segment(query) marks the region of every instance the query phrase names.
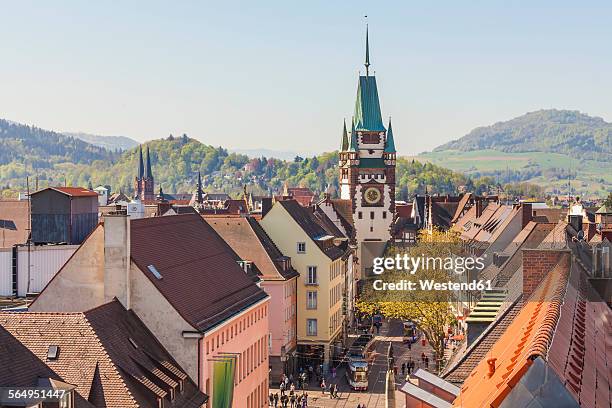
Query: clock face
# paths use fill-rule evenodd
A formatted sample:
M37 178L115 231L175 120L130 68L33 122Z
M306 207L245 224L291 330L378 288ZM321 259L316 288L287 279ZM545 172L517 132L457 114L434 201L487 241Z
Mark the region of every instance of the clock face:
M381 198L381 194L380 190L374 187L370 187L365 190L365 201L370 204L375 204L379 202Z

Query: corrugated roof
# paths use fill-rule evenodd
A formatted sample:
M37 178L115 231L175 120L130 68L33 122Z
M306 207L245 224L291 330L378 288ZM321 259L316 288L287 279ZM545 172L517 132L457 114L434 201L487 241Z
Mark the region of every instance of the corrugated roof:
M146 218L131 221L131 257L136 264L188 323L199 330L206 331L228 318L267 297L264 291L255 285L238 264L240 258L201 216L192 214ZM156 279L148 269L148 265L154 265L164 279Z

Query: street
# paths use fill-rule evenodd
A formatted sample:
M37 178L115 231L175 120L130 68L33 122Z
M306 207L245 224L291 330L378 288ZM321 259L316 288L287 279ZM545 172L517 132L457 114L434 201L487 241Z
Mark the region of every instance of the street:
M407 344L403 344L402 339L403 326L401 321L397 320L383 321L380 335L375 336L377 341L374 352L374 359L370 367L368 391L352 391L345 378L346 366L342 364L337 370L337 374L335 380L330 377L325 381L329 386L330 382L337 384L339 390L337 399L331 399L328 393L323 395L315 382L311 383L306 391L308 395L308 408L355 408L359 404L368 408L385 408L385 380L387 365L387 353L389 342L393 344L395 360L398 367L398 376L396 376L396 385L402 384L400 369L402 362L406 362L411 355L419 368L421 353L431 354L431 349L427 346L423 347L420 342L412 344L410 350ZM269 391L273 393L281 392L276 388Z

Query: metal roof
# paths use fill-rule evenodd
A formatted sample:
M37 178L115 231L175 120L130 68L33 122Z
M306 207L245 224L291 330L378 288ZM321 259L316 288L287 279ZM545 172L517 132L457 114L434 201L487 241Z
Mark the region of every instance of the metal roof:
M386 131L382 119L376 81L376 77L367 75L369 76L360 76L359 78L354 117L355 130L360 131L371 131L382 132Z

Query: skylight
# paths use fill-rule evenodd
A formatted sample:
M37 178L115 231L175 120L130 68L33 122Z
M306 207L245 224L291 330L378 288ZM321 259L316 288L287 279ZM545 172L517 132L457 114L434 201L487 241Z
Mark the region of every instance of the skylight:
M162 279L162 275L161 274L156 268L154 265L150 265L147 267L150 271L156 278L160 280Z
M48 351L47 356L48 360L55 360L58 358L59 350L59 346L55 345L51 345L48 347Z

